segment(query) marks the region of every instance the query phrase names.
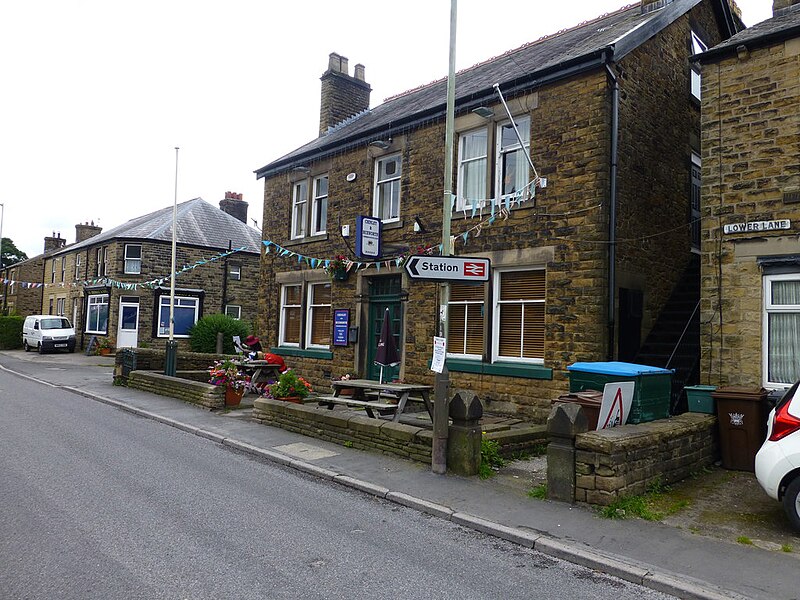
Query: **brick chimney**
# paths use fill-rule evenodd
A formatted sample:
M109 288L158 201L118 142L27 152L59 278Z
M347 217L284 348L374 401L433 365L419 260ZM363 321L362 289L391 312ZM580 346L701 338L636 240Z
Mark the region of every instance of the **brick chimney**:
M773 18L789 12L793 10L795 6L800 5L800 0L773 0Z
M102 229L101 227L95 225L92 220L91 224L88 222L84 224L79 223L75 225L76 233L76 244L90 238L101 233Z
M371 87L365 80L365 65L357 64L354 69L354 74L351 78L348 72L348 59L335 53L330 53L328 69L321 77L320 135L324 135L329 128L369 108Z
M51 236L46 236L44 239L44 252L46 253L54 251L63 248L66 244L66 238L61 238L60 233L53 232Z
M225 198L219 202L220 209L224 212L234 217L247 225L248 202L243 201L243 194L229 191L225 193Z
M641 0L641 13L644 14L648 13L654 10L660 9L671 3L674 0Z

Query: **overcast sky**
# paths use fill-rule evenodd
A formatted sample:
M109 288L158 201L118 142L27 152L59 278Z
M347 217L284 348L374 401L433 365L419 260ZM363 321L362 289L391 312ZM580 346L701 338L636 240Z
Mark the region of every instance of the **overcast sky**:
M177 189L178 202L199 196L216 205L227 191L242 193L249 204L249 217L261 224L263 181L256 181L253 171L318 136L320 77L325 70L329 53L336 52L349 58L351 75L355 63L365 64L373 107L387 97L446 76L448 63L449 0L407 0L399 4L362 0L270 2L259 0L142 0L127 4L110 0L8 0L0 7L0 203L4 204L3 235L32 257L43 251L43 238L55 231L72 244L75 240L75 223L93 221L106 229L173 203L176 171L175 146L179 146ZM458 10L457 69L462 69L505 51L631 3L624 0L571 0L564 2L509 0L460 0ZM747 26L771 16L772 0L738 0Z

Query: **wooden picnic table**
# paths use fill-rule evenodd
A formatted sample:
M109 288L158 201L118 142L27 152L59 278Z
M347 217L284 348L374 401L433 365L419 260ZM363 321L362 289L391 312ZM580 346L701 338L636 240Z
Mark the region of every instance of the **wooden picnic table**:
M246 373L250 375L250 382L245 391L249 392L261 394L264 388L268 382L277 380L280 373L280 365L263 360L239 360L234 362Z
M333 396L318 396L319 405L327 405L331 410L336 403L351 406L362 406L370 418L377 418L373 411L394 412L394 421L398 421L404 411L409 400L421 400L432 419L432 407L430 399L430 392L433 388L428 385L408 383L383 383L374 380L358 379L332 381ZM340 395L343 389L353 389L355 393L352 397Z

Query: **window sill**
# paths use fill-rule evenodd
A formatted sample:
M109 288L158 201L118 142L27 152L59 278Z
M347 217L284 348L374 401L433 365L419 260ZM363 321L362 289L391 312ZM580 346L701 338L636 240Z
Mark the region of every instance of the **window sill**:
M283 356L292 356L323 359L330 360L333 358L333 354L330 350L316 349L307 349L292 347L270 347L270 352Z
M290 247L295 246L321 241L327 241L328 237L327 233L323 234L308 236L301 238L293 239L288 241L283 244L284 247Z
M400 229L403 227L404 223L402 220L397 220L399 221L382 222L382 230L389 230Z
M460 359L447 358L447 364L448 370L452 372L475 373L487 375L497 375L530 379L552 380L552 369L540 365L516 363L489 363Z

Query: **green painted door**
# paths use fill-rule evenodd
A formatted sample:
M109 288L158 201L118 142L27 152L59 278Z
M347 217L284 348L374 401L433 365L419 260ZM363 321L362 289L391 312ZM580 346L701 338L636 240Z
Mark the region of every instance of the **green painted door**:
M402 356L401 336L402 326L401 295L401 276L374 277L369 279L369 298L368 335L365 341L368 345L367 354L366 377L375 380L379 380L381 367L374 362L380 337L385 310L388 308L395 340L400 355ZM398 377L400 370L400 365L393 367L384 367L383 372L383 381L390 381Z

